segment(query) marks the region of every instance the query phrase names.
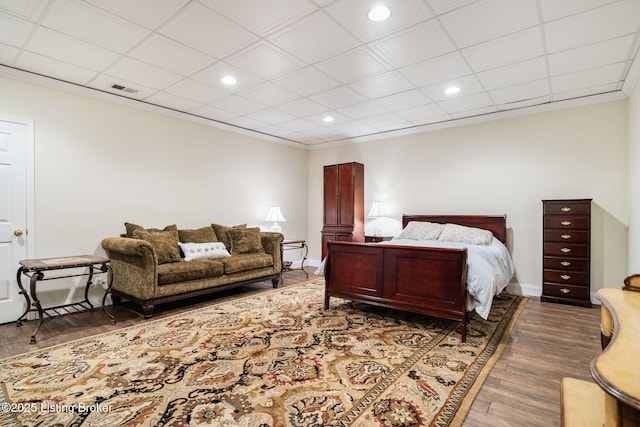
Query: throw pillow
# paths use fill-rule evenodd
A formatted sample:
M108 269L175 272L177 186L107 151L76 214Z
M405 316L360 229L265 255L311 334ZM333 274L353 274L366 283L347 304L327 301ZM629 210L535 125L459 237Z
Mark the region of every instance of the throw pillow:
M135 230L132 237L149 242L155 249L158 261L159 264L180 261L181 259L178 247L178 236L177 231L160 231L152 232L145 230Z
M165 227L161 230L157 228L151 228L147 229L139 225L131 223L126 222L124 223L126 231L126 237L134 237L133 235L134 231L139 230L152 232L165 231L175 231L177 234L178 230L177 225L173 224L174 225L169 225Z
M398 237L399 238L418 240L437 240L445 226L444 224L428 222L410 221L402 231Z
M208 226L197 229L182 229L178 230L180 242L187 243L202 243L217 242L218 239L214 230L211 226Z
M230 255L223 242L193 243L189 243L177 242L185 255L184 260L187 261L191 261L201 259L214 259L224 257L229 257Z
M260 229L257 227L253 228L247 228L243 229L237 228L229 228L228 233L231 243L231 253L235 255L253 253L265 253L261 242Z
M231 227L218 224L211 224L219 241L223 242L228 250L231 251L231 242L229 239L227 232L230 229L246 229L248 224L242 224Z
M491 244L493 236L491 232L487 230L472 227L468 227L455 224L447 223L442 232L438 238L438 240L443 241L456 242L479 245L487 245Z

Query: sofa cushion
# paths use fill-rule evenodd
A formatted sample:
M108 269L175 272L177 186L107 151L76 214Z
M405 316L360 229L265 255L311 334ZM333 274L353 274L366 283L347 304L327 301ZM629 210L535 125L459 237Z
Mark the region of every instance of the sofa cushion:
M231 253L235 255L257 253L264 253L264 249L262 246L259 228L255 227L256 228L236 229L229 229L228 233L231 243Z
M166 285L174 283L216 277L220 276L224 273L224 269L223 265L215 260L197 260L189 262L184 261L160 265L158 267L158 285Z
M178 244L178 235L177 231L158 231L152 232L144 230L136 230L132 233L134 238L144 240L150 243L154 247L158 260L158 264L162 264L174 262L181 260Z
M230 274L258 268L268 267L273 265L273 259L271 255L264 253L254 253L252 254L234 255L230 257L217 259L216 261L224 265L224 270L225 274Z
M229 257L230 255L225 246L222 242L192 243L187 243L177 242L184 254L184 261L191 261L201 259L214 259L222 257Z
M207 226L202 228L194 229L180 229L178 230L180 242L187 243L202 243L217 242L218 239L214 230L211 226Z
M228 229L247 228L247 224L242 224L231 227L218 224L211 224L219 241L225 243L227 250L231 251L231 242L227 233Z
M172 231L177 233L178 231L177 225L173 224L171 225L167 225L164 229L152 228L146 228L142 226L136 224L125 222L126 237L134 237L133 235L134 231L139 230L152 232L165 231Z

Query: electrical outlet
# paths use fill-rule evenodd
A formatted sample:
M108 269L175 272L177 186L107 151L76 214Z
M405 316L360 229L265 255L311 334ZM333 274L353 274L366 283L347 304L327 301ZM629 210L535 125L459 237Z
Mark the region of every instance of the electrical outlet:
M102 278L96 278L94 282L95 286L103 286L105 284L105 280Z

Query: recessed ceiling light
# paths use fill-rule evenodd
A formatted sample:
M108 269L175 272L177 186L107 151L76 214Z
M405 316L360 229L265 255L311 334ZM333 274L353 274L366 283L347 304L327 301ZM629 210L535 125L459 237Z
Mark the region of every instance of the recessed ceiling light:
M372 21L377 22L383 21L389 18L391 14L391 12L389 8L383 5L377 5L370 10L367 15L368 19Z
M445 89L445 93L451 95L456 94L460 92L460 88L456 86L450 86Z
M228 85L235 85L237 81L234 76L229 75L225 75L220 79L223 84Z
M322 121L323 120L326 123L330 123L334 121L335 120L333 116L328 115L328 116L323 117Z

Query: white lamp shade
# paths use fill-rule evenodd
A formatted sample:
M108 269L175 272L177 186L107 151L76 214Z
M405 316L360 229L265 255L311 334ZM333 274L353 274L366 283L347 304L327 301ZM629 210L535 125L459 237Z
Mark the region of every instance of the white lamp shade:
M369 218L373 218L386 217L387 215L383 202L379 201L374 201L370 211L368 215Z
M280 210L279 206L273 206L269 208L269 209L267 217L266 216L265 221L272 222L270 221L277 222L286 222L286 220Z

